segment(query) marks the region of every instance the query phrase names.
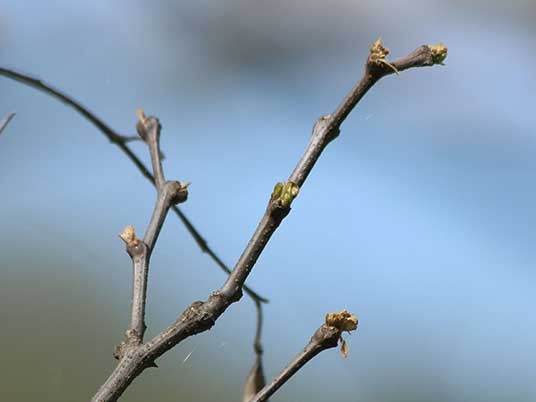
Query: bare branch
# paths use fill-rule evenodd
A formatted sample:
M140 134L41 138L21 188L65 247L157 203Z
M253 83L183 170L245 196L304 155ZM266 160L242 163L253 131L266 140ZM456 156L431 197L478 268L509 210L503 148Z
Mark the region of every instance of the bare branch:
M341 124L361 99L376 82L385 76L414 67L424 67L442 63L446 56L447 48L442 45L423 45L405 57L389 63L385 59L389 52L383 45L379 38L372 46L366 64L365 72L362 78L354 87L332 114L321 117L315 124L310 142L301 159L290 176L288 180L301 187L326 145L338 136Z
M3 131L7 126L11 120L16 114L17 113L11 112L13 113L9 113L0 123L0 135Z
M22 83L47 94L59 100L69 106L73 108L98 128L109 140L120 148L134 164L145 178L155 185L155 180L153 176L145 165L134 153L128 146L127 143L133 140L133 136L124 136L119 134L78 101L36 77L16 71L15 70L0 66L0 74L6 77ZM175 205L172 205L172 209L185 226L187 230L194 239L201 250L205 253L228 275L231 271L227 266L208 245L207 241L205 240L184 213ZM245 285L244 290L252 299L267 303L268 299L260 295Z
M156 117L146 117L142 110L138 109L139 120L137 126L138 133L149 146L157 191L157 198L152 216L145 234L143 242L137 238L133 227L127 227L121 235L127 246L127 251L133 262L133 277L131 323L130 328L126 331L124 341L117 347L114 356L118 359L122 359L128 348L136 347L142 343L146 327L145 322L145 310L147 294L147 284L149 268L149 261L158 237L171 206L186 201L188 194L187 188L188 184L184 185L177 181L166 181L164 176L159 145L161 125Z
M388 53L379 40L373 44L366 64L365 73L363 77L332 115L323 116L314 126L311 142L286 183L277 183L270 197L265 213L248 244L222 287L216 291L205 301L194 302L173 324L145 344L128 352L93 398L93 402L115 401L139 374L148 367L154 365L154 361L164 353L188 337L210 329L221 314L233 303L242 297L242 287L258 258L274 232L290 211L291 204L326 145L338 135L340 125L372 85L384 76L395 72L388 64L395 66L396 70L401 71L411 67L421 67L441 63L446 56L446 47L422 46L408 56L391 63L386 62L385 57ZM318 339L333 343L334 331L342 331L338 329L329 329L330 325L319 329ZM313 356L323 349L312 345L310 350L298 359L298 364L309 355Z
M139 120L136 127L139 134L148 145L152 163L155 181L155 185L157 189L157 201L147 230L144 237L144 242L148 248L148 256L150 257L166 216L171 206L186 201L188 194L187 190L189 183L182 184L177 181L166 181L164 176L159 142L161 126L158 119L152 116L146 117L142 109L138 109L137 113Z
M145 320L145 313L149 258L147 245L137 238L134 228L128 225L120 235L126 245L128 253L132 259L133 265L133 280L132 293L131 316L131 322L129 327L125 334L125 338L123 342L117 346L113 356L118 360L123 357L127 349L140 345L143 341L143 337L146 329Z
M364 75L361 79L332 114L321 117L314 126L312 136L308 146L294 170L285 184L278 183L267 208L266 212L251 239L232 272L228 277L220 292L231 300L239 296L241 286L272 235L283 219L290 211L290 204L314 166L320 155L328 143L338 136L340 126L350 112L371 87L380 79L385 76L393 73L392 69L385 64L385 56L389 53L379 39L373 45L367 61ZM430 66L437 63L432 46L423 45L407 56L391 63L399 71L414 67ZM276 191L283 191L277 196ZM446 49L443 45L444 50L446 55Z
M249 402L264 402L273 394L310 360L324 350L336 347L341 339L342 331L351 331L357 329L357 318L349 313L345 309L339 313L331 313L326 316L326 322L320 326L305 347L274 379L271 383L267 385L254 396Z
M142 109L138 107L137 112L139 121L136 126L139 136L148 144L153 168L153 174L155 181L155 185L158 191L161 191L165 181L163 171L163 169L159 144L161 126L157 118L151 117L146 117Z

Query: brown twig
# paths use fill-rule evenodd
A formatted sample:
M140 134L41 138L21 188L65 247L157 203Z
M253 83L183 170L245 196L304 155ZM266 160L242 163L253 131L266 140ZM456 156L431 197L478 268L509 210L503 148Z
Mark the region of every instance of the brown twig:
M345 344L341 336L344 331L351 331L357 329L358 322L356 317L344 310L338 313L326 314L326 322L320 326L302 351L276 376L272 382L260 390L249 402L264 402L272 395L298 371L302 367L316 355L325 350L336 347L340 340L344 346Z
M340 125L363 96L379 79L394 72L384 59L388 53L379 39L373 45L366 63L364 76L352 90L333 114L321 117L315 125L309 145L286 183L277 183L270 197L265 213L248 244L224 284L205 301L197 301L184 311L175 322L151 340L139 347L130 349L93 398L93 402L115 401L138 375L147 368L153 366L156 359L186 338L193 335L210 329L221 314L233 303L241 298L243 285L255 263L274 232L290 211L291 204L326 145L338 135ZM422 67L442 63L446 55L446 49L443 45L433 46L425 46L420 47L407 56L389 64L401 71L413 67ZM322 327L321 331L333 331Z
M0 135L7 126L11 120L15 115L14 111L13 113L9 113L0 123Z
M22 83L45 93L55 98L73 108L99 129L110 141L121 149L134 164L145 178L155 185L155 179L143 162L137 157L127 144L133 140L133 136L127 136L121 135L114 130L95 114L76 100L58 89L36 77L4 67L0 67L0 74L6 77ZM227 266L208 244L184 213L174 204L171 208L185 226L187 230L194 239L201 251L205 253L228 275L231 271ZM245 284L244 290L252 299L267 303L268 299L260 295Z
M128 253L131 257L133 262L133 284L132 297L131 324L125 335L125 339L116 349L114 356L118 359L122 359L129 349L137 347L143 342L143 338L146 327L145 322L145 309L147 294L147 283L150 258L166 217L172 205L186 201L188 194L188 183L182 184L177 181L166 181L164 175L159 144L161 125L156 117L146 117L143 111L139 108L137 130L149 147L157 191L157 198L151 219L148 225L143 241L137 238L134 229L129 225L120 236L125 241Z
M146 328L145 321L145 314L147 287L148 271L149 268L148 251L147 245L136 236L135 229L131 226L127 226L120 235L121 239L126 243L127 251L131 258L133 263L133 279L131 309L131 322L129 327L125 333L124 341L116 347L114 354L115 359L121 359L124 355L127 348L136 347L142 343Z

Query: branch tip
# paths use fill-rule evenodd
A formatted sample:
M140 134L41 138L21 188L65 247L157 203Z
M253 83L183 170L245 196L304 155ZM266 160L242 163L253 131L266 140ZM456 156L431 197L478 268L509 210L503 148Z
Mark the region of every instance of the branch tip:
M448 49L444 44L440 43L433 45L428 45L428 47L431 51L432 53L433 63L435 64L439 64L443 65L448 53Z
M326 314L325 323L328 327L334 328L339 332L338 339L340 342L340 352L343 357L347 359L349 352L349 348L347 343L342 337L342 332L345 331L349 332L357 329L358 323L358 318L346 310L339 311L341 312L330 313Z
M340 332L347 331L352 331L357 329L358 323L358 317L345 310L339 312L331 313L326 314L325 320L325 324L329 326L337 328Z
M140 122L145 123L146 117L144 111L141 107L140 107L136 109L136 114Z

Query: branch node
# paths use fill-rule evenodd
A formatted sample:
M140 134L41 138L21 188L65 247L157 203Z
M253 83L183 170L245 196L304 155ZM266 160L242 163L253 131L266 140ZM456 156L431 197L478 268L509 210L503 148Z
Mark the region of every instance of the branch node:
M340 132L339 128L336 124L332 124L333 122L333 117L331 113L326 115L322 116L318 119L314 125L313 130L313 136L320 139L324 137L326 138L328 143L337 138Z
M274 189L271 195L270 202L272 204L277 204L281 208L286 209L290 209L291 203L295 199L299 192L299 186L290 180L285 183L278 182L274 187Z
M119 236L126 244L127 252L131 257L139 256L143 255L146 251L146 247L142 240L138 239L136 235L135 228L129 224L123 231Z
M217 301L214 303L214 298L222 298L223 296L218 294L214 294L209 297L209 300L205 302L201 301L195 301L181 314L179 321L188 323L190 327L196 330L192 333L197 333L205 331L211 328L215 323L215 318L209 307L212 304L217 304Z
M115 347L113 355L116 360L121 360L129 350L140 345L141 343L141 337L139 333L134 329L128 329L125 333L123 341Z
M392 64L386 60L387 55L389 54L389 50L383 44L381 37L373 43L370 49L370 53L369 57L367 61L367 67L371 69L371 66L379 67L383 68L384 67L390 68L395 73L398 75L399 73L398 69Z
M154 133L159 137L160 131L160 124L158 119L154 117L150 116L146 116L142 108L139 108L135 111L138 118L138 121L136 125L136 129L140 137L146 142L148 141L148 136Z
M163 192L165 192L165 196L169 198L171 204L174 205L185 202L188 197L188 188L191 182L182 183L178 181L167 181L164 186Z
M126 226L122 233L119 234L119 237L125 242L127 246L140 241L137 237L136 235L135 228L131 225L127 225L129 226Z

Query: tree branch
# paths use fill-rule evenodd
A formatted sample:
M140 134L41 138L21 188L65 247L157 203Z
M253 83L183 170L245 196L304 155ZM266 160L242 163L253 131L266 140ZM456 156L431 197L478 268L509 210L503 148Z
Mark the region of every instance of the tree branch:
M13 113L9 113L0 123L0 135L7 126L11 120L15 115L14 111Z
M385 60L388 51L379 40L373 44L366 64L364 76L344 100L334 113L320 118L314 127L311 142L286 183L277 183L271 195L265 212L258 226L231 273L220 289L216 291L205 301L194 302L173 324L142 346L129 350L109 377L93 398L93 402L115 401L138 375L148 367L154 365L154 361L164 353L188 337L210 329L221 314L233 303L241 298L243 285L255 263L274 232L290 211L291 204L326 145L338 135L340 125L351 111L372 85L386 75L409 68L427 66L442 63L446 56L446 49L443 45L431 46L422 46L407 56L392 63Z
M94 125L133 162L143 176L156 186L155 179L143 162L139 159L129 147L127 143L133 140L133 136L124 136L119 134L93 113L79 102L65 93L40 79L5 67L0 67L0 74L6 77L24 84L40 91L57 99L63 103L74 109ZM174 204L171 208L185 226L187 230L194 239L201 251L205 253L228 275L231 271L227 266L209 246L207 242L183 212ZM267 303L268 299L260 295L245 285L244 290L252 299Z
M321 117L315 124L310 143L288 180L301 187L326 145L338 136L341 124L361 99L375 83L385 76L403 71L409 68L431 66L435 64L442 64L446 57L447 49L444 45L425 45L421 46L407 56L392 62L387 62L385 58L390 52L384 46L379 38L371 47L365 68L365 73L361 79L348 94L332 114Z
M134 228L128 225L120 235L121 239L126 243L127 251L131 258L133 263L133 280L131 310L131 322L129 327L125 333L125 338L123 342L117 346L113 356L119 360L124 356L126 349L140 345L143 341L143 337L146 329L145 320L145 313L148 273L148 247L144 242L137 238Z
M326 314L326 322L320 326L305 347L274 379L271 383L267 385L254 396L249 402L264 402L272 395L300 369L309 361L318 354L323 351L337 346L339 341L344 342L341 344L346 345L341 336L343 331L351 331L357 329L358 319L345 310L338 313Z
M177 181L166 181L164 175L159 144L161 124L155 117L146 117L142 109L138 109L137 113L139 118L137 125L137 130L141 138L148 144L157 188L157 198L154 210L143 241L137 238L133 226L128 226L120 236L126 243L128 253L131 257L133 262L133 281L131 319L131 323L123 341L115 350L114 355L118 360L122 359L128 350L137 347L142 343L146 327L145 322L145 312L147 293L147 284L150 258L163 224L171 206L186 201L188 194L187 190L188 184L184 185Z

